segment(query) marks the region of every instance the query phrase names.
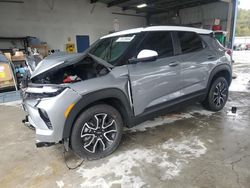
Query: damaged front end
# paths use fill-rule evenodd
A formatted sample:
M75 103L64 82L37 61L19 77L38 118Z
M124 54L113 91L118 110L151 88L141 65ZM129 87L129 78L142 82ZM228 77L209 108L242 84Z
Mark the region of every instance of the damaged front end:
M43 84L62 84L82 81L106 75L113 66L110 64L99 58L87 53L81 54L74 54L61 53L50 56L42 61L37 67L33 73L32 72L31 79L32 83Z
M30 78L27 78L22 87L23 107L27 114L27 122L34 127L36 132L36 141L37 147L45 146L49 146L62 141L63 129L66 120L70 110L81 98L81 96L78 92L71 88L71 85L77 82L81 82L108 74L112 66L100 59L90 54L60 54L50 56L42 61L32 73Z

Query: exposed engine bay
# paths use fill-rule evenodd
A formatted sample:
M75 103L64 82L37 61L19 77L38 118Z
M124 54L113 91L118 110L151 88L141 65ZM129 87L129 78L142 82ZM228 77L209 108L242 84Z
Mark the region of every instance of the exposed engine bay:
M86 80L106 75L110 71L105 66L100 64L95 61L90 57L87 57L77 63L64 67L61 68L57 67L48 71L45 73L35 77L35 78L30 79L32 83L41 84L61 84L72 83Z

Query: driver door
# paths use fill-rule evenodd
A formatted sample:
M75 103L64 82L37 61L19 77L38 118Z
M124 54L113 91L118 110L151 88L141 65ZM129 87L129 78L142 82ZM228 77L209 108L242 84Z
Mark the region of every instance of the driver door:
M137 50L136 58L140 50L153 50L158 53L158 57L156 60L141 62L140 61L136 63L128 65L129 75L131 86L134 107L134 111L135 115L138 115L149 110L156 109L161 105L166 104L170 101L179 97L180 95L181 84L180 71L179 60L177 56L174 56L174 51L172 36L171 32L165 31L160 31L158 32L148 32Z

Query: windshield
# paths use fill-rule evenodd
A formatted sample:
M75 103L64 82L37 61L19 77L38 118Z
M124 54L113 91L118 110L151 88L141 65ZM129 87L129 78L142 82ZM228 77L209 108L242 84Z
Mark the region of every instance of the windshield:
M102 59L110 63L110 64L114 64L115 60L116 60L123 55L125 51L129 48L130 44L135 40L136 34L128 34L130 35L125 35L107 38L102 39L100 40L92 46L89 52L89 53Z

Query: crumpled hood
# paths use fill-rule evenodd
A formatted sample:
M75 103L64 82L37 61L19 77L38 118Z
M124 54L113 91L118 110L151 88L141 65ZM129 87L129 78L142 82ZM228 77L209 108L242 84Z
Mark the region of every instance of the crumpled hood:
M87 53L78 53L70 54L66 52L60 52L55 54L54 54L47 57L40 62L31 75L31 79L35 77L48 72L48 71L52 71L58 69L77 63L84 59L84 58L88 56L92 58L93 58L93 60L109 68L112 68L113 66L105 61L97 57Z

